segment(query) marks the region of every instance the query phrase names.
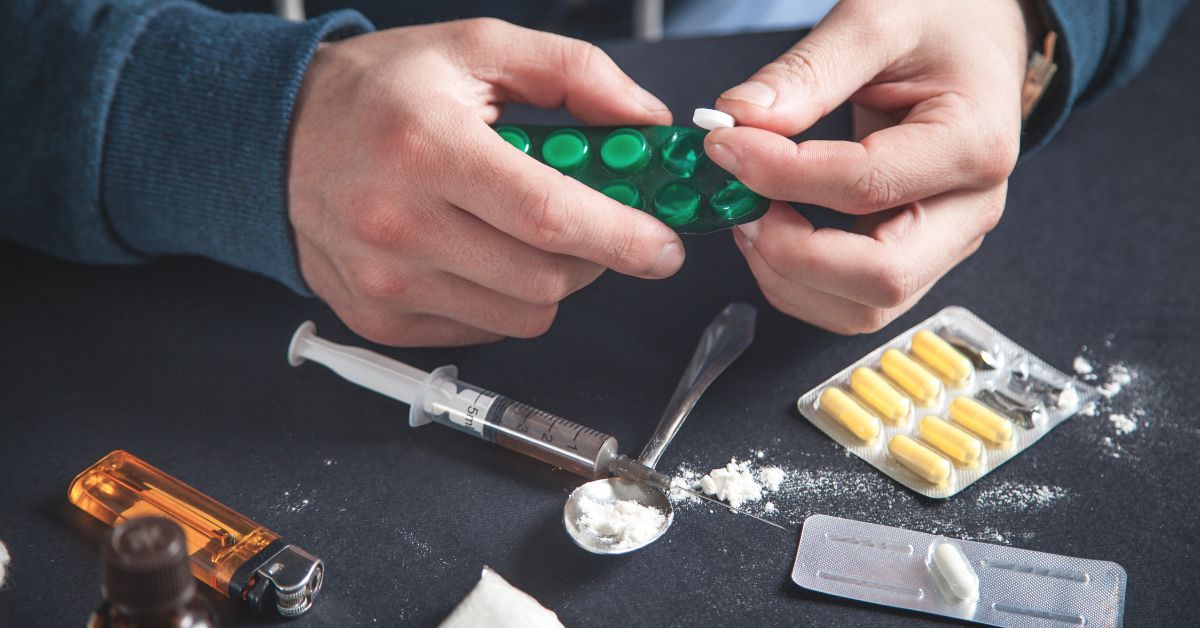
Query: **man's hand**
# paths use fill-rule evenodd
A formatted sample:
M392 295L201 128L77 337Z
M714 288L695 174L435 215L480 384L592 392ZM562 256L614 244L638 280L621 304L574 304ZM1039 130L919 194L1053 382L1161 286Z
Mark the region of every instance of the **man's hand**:
M858 216L852 230L818 229L784 203L774 203L762 220L739 227L733 235L768 300L783 312L840 333L875 332L911 307L946 272L974 252L999 219L1004 207L1007 181L1019 151L1021 88L1028 49L1025 16L1017 0L891 2L884 0L843 0L812 32L781 57L720 97L717 108L733 115L741 126L708 134L705 147L711 158L759 193L772 198L820 205ZM848 99L854 104L855 134L861 141L808 141L797 144L786 139L803 131Z
M385 31L320 46L304 80L294 116L289 167L289 211L296 238L301 271L308 285L356 332L376 342L399 345L450 345L538 335L549 329L561 300L598 277L607 268L638 277L661 278L675 273L684 260L683 245L671 230L650 216L612 200L513 149L489 127L506 101L551 108L565 105L574 116L590 124L670 124L667 107L633 82L596 46L491 20L471 20Z

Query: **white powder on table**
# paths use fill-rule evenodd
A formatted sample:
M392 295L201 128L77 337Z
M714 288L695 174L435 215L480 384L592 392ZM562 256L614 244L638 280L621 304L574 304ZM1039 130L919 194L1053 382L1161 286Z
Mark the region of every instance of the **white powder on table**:
M583 497L578 505L582 513L575 522L580 529L608 544L614 549L624 549L639 546L653 539L665 525L666 518L663 512L655 508L643 505L633 500L621 500L601 501Z
M1115 413L1109 415L1109 421L1112 423L1118 434L1124 435L1137 430L1137 422L1131 419L1127 415L1120 413Z
M1073 368L1076 373L1080 375L1088 375L1093 373L1094 368L1090 362L1081 356L1074 357Z
M749 461L739 461L735 457L724 467L714 469L702 477L690 469L680 467L671 483L675 486L696 490L726 502L735 509L741 509L745 504L761 500L765 492L776 492L780 490L788 475L782 467L774 466L755 469ZM697 499L684 491L672 490L672 499L689 501ZM756 458L765 458L765 452L758 450L753 453Z
M786 474L782 468L775 466L763 468L759 473L759 477L760 481L765 488L771 492L775 492L779 490L782 483L785 480Z
M740 508L745 502L756 501L762 498L762 487L755 479L751 470L749 462L738 462L735 458L723 468L714 469L700 480L700 487L705 494L712 495L718 499L726 502L735 509Z

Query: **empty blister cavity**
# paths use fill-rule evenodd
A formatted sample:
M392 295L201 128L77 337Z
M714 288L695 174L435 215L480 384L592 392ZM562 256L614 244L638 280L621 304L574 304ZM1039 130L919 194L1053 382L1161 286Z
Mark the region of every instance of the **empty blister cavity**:
M898 391L886 380L873 370L865 367L861 367L854 370L850 377L850 390L881 418L890 424L899 425L906 423L912 411L912 403L910 399Z
M1004 390L983 389L977 392L976 397L979 401L1003 414L1012 420L1015 424L1024 429L1031 429L1044 424L1047 420L1047 411L1043 406L1031 400L1018 398L1014 393Z
M911 353L926 365L948 385L955 388L960 387L968 382L973 373L973 368L970 360L939 336L928 330L921 330L914 334L911 344Z
M700 204L700 195L693 187L683 182L675 182L665 186L657 192L654 199L655 211L656 216L669 226L678 226L685 225L695 220Z
M896 594L921 599L925 596L923 589L905 586L886 581L859 577L836 572L818 571L817 577L859 587L877 590L889 594Z
M1055 569L1015 563L1004 561L984 560L979 562L982 568L993 568L1034 575L1073 581L1084 585L1090 581L1090 577L1088 573L1070 569Z
M710 204L717 215L729 220L737 219L753 211L763 199L738 180L729 180L724 187L711 197Z
M707 160L703 147L703 141L698 136L690 134L677 134L663 147L662 165L669 172L675 176L682 178L691 178Z
M692 121L695 125L709 131L719 128L731 128L735 126L735 120L731 115L717 110L705 108L698 108L694 110Z
M901 351L892 348L885 351L880 359L880 370L919 406L931 406L937 401L941 394L942 382L925 368Z
M913 554L913 548L911 544L901 544L893 543L883 540L856 535L831 534L827 533L824 538L832 542L848 543L865 547L908 555Z
M949 480L952 472L952 465L948 460L920 442L904 434L897 434L889 441L888 452L894 459L925 480L933 484L942 484Z
M918 531L815 514L804 521L792 569L792 580L804 589L884 606L927 613L957 620L1011 628L1047 628L1058 624L1111 628L1122 626L1127 576L1123 568L1113 562L1070 557L995 544L954 539ZM891 547L913 546L915 552L880 551L881 542Z
M840 389L836 388L827 388L820 396L820 409L836 421L851 434L863 442L870 442L880 431L880 420L859 404L850 396Z
M956 424L982 439L992 446L999 447L1007 446L1012 440L1013 427L1012 423L992 409L976 400L968 397L958 397L951 402L949 412L952 421Z
M1003 368L1005 362L1000 343L983 335L960 326L942 326L935 331L941 338L961 352L971 361L975 368L985 370L997 370Z
M927 565L935 577L943 592L956 602L964 602L976 600L979 594L979 578L970 561L959 546L946 540L943 540L931 546L931 551L927 561Z

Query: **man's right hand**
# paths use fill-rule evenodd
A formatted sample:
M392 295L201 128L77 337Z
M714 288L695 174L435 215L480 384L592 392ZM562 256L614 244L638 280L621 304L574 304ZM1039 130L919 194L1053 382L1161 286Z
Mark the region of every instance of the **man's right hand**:
M505 102L519 102L547 108L563 106L587 124L669 124L672 116L663 104L637 85L594 45L485 19L394 29L320 46L307 72L294 112L289 165L289 209L303 278L352 330L371 340L392 345L458 345L542 334L551 326L560 300L596 279L607 268L645 279L674 275L684 260L683 244L669 228L647 214L621 204L513 149L490 128Z

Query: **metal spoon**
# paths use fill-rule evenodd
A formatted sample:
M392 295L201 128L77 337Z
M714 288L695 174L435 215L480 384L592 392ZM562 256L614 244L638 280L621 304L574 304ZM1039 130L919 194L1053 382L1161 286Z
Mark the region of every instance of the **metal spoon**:
M687 368L681 378L654 434L637 461L621 455L610 463L609 470L620 477L591 481L573 490L564 507L564 526L574 542L585 550L599 554L622 554L645 547L663 535L673 522L673 508L665 492L671 488L670 477L654 470L659 459L704 391L753 342L756 312L752 305L734 302L728 305L706 328ZM601 502L617 500L631 500L665 513L664 521L656 534L638 544L616 546L607 539L593 535L576 524L582 514L581 503L585 498Z

